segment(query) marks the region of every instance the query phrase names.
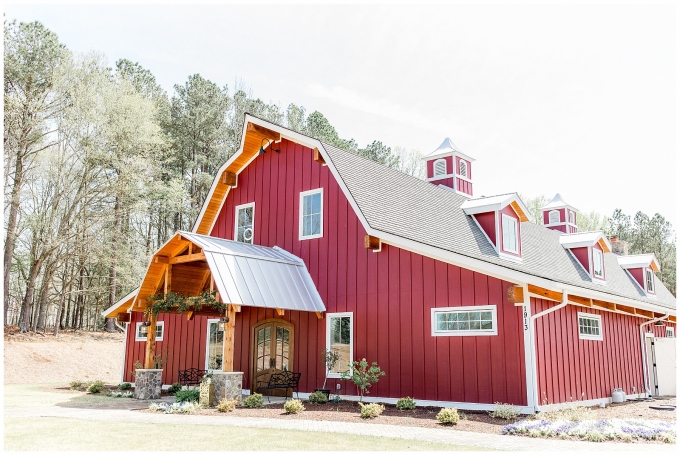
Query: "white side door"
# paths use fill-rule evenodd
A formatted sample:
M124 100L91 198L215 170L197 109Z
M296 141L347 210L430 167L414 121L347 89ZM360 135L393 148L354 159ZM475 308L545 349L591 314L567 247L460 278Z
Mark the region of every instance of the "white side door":
M676 349L675 338L654 338L654 358L656 365L656 382L658 389L657 394L663 396L676 396Z

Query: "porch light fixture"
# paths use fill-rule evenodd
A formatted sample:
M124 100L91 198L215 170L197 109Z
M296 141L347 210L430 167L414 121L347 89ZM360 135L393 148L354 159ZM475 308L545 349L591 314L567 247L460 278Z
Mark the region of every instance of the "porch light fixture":
M229 318L227 317L221 317L218 323L218 330L220 331L224 331L227 323L229 322Z
M269 145L268 143L267 146L271 145L273 142L267 138L263 138L259 152L259 155L264 155L266 152L264 148L264 143L265 141L269 141ZM274 152L279 153L280 153L280 149L278 150L272 149Z

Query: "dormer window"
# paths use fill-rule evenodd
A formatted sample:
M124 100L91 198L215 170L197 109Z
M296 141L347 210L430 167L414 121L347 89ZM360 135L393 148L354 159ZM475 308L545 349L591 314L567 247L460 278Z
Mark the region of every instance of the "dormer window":
M603 255L601 251L593 247L593 275L598 278L604 278L603 265Z
M517 220L514 218L502 213L503 246L503 250L517 254L519 252L518 247L518 237Z
M462 176L467 178L468 173L467 170L467 163L463 160L461 159L459 162L459 174Z
M648 269L646 271L647 291L653 293L655 292L654 287L654 276L652 271Z
M656 293L655 278L654 274L660 270L659 263L653 254L649 254L627 255L617 256L618 263L628 274L632 278L642 291L646 293L648 297L655 297Z
M573 225L575 225L576 224L575 219L575 212L570 211L569 214L569 222Z
M446 161L443 159L439 159L434 162L434 176L446 175Z
M549 224L553 224L561 222L560 221L560 214L558 210L553 210L549 212Z

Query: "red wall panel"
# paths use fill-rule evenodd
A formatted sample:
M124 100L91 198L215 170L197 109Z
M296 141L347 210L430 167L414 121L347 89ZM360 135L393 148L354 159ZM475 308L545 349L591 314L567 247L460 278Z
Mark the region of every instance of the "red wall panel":
M483 213L473 215L482 229L486 234L494 245L496 244L496 212L495 211L491 212Z
M577 248L571 248L570 250L571 252L585 269L590 274L590 267L588 251L588 247L579 247Z

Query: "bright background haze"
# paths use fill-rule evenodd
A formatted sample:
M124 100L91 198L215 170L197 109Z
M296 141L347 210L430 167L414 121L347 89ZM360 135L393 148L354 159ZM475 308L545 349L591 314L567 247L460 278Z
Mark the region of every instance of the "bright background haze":
M5 19L29 22L37 19L57 34L70 50L81 52L93 50L106 54L112 66L119 57L135 61L151 71L170 95L174 84L184 84L190 74L198 73L219 85L232 87L241 78L257 97L285 108L291 102L323 113L343 138L355 138L361 147L374 140L430 153L448 136L465 153L477 159L473 166L476 197L514 191L530 196L562 194L566 201L585 212L593 210L610 215L617 206L632 216L639 209L651 216L658 211L675 225L676 207L676 7L672 5L552 5L331 6L159 5L5 5Z

